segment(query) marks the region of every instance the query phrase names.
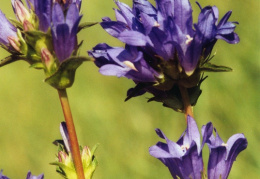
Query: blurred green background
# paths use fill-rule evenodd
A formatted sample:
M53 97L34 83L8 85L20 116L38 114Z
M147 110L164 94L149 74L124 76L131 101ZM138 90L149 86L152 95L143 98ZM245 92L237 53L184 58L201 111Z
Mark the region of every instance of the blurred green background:
M144 179L148 178L152 179L171 178L167 168L158 160L149 155L148 148L156 143L159 139L154 131L156 127L164 131L167 136L175 142L186 128L184 116L169 109L162 107L160 103L153 102L146 103L149 94L124 102L127 90L135 85L131 80L104 76L98 73L98 68L89 62L84 64L77 70L76 79L73 87L68 89L68 93L80 144L92 147L97 143L101 143L95 155L100 163L93 178L100 179L121 178L128 179L133 178ZM260 63L260 50L259 46L260 38L260 16L258 12L260 8L260 0L254 0L246 1L242 0L200 0L201 6L215 5L220 9L220 18L229 10L234 10L230 20L240 22L236 30L240 37L241 41L238 45L231 45L219 40L214 49L217 53L213 61L217 64L233 67L234 71L230 73L208 73L209 77L202 85L203 92L194 110L197 123L199 128L211 120L225 142L232 135L236 133L244 133L248 140L248 148L239 155L231 171L230 178L260 178L260 151L259 114L260 106L259 99L260 81L259 77ZM4 174L13 179L24 178L29 170L36 174L44 173L46 178L61 178L55 171L55 167L48 164L54 161L57 148L51 143L56 139L60 138L59 123L63 120L63 116L59 101L57 92L52 88L43 82L44 76L43 72L31 69L27 63L20 61L7 66L0 69L0 168L4 169ZM100 21L102 17L108 16L114 19L114 11L111 9L116 7L112 0L101 0L89 1L83 0L82 9L84 15L82 21ZM105 42L113 46L124 46L120 42L107 34L100 26L97 25L80 33L79 39L86 40L80 54L83 55L98 43ZM9 17L14 17L10 0L1 1L0 9ZM196 23L199 10L194 1L191 1L194 11L194 21ZM4 50L0 49L0 57L4 58L8 55ZM208 149L205 145L204 152L204 159L208 154ZM131 0L122 0L122 2L132 5Z

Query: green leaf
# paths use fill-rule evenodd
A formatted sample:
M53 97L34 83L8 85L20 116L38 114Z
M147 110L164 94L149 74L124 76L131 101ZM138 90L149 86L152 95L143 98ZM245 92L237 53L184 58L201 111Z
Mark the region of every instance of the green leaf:
M209 63L206 63L202 66L200 67L200 71L205 72L228 72L232 71L232 68L224 66L220 66L213 64L212 64L208 62Z
M83 22L85 23L81 23L78 28L78 32L79 32L84 29L87 28L88 28L95 25L99 23L100 22Z
M49 77L45 79L45 82L57 89L65 89L72 86L74 82L75 75L76 69L84 62L82 61L86 61L90 60L90 58L84 57L72 57L66 60L61 63L58 69L54 74Z

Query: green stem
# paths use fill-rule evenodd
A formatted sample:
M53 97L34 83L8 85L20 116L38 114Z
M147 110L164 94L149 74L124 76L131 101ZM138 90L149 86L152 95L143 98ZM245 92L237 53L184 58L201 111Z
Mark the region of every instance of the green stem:
M62 90L58 90L60 100L64 115L68 131L70 145L71 147L71 152L73 160L77 175L78 179L85 179L84 174L82 162L80 153L78 141L74 124L70 107L67 94L66 89Z
M188 115L192 117L194 117L193 112L192 106L191 106L189 97L187 89L184 87L179 85L180 93L181 91L182 101L184 105L184 112L186 121L187 121L187 117Z

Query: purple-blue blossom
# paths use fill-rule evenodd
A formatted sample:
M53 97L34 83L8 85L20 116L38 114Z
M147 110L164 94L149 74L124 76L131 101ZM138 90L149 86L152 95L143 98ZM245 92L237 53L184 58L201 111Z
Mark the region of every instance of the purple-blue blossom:
M160 129L156 129L156 132L159 137L166 140L166 143L158 142L155 146L150 147L149 152L152 156L157 158L162 161L165 166L167 166L171 174L174 179L180 178L185 179L197 179L201 178L203 171L202 149L204 144L205 144L205 140L203 140L201 145L200 138L200 134L197 126L195 121L192 117L188 116L187 121L187 128L176 143L168 139L165 135Z
M247 148L248 143L246 138L245 138L244 134L235 134L230 137L226 143L222 140L218 134L216 129L214 129L216 134L216 136L214 136L212 132L211 136L207 139L207 144L209 148L210 152L210 154L208 164L208 179L220 179L218 178L224 179L228 178L231 168L239 153Z
M52 15L52 9L55 3L56 5L56 3L60 4L64 12L67 10L72 3L76 3L76 7L77 6L79 10L81 6L81 0L69 0L65 1L57 0L35 0L26 0L27 4L30 9L32 8L31 5L33 5L33 8L39 20L39 29L44 32L48 32L47 31L51 25Z
M115 2L119 9L115 9L116 21L111 20L109 17L104 17L100 25L112 36L125 43L125 47L112 47L104 43L96 45L88 54L95 58L95 63L100 69L100 74L121 77L126 77L133 80L136 84L135 92L131 94L132 90L128 92L128 98L142 94L145 92L152 92L158 101L163 101L158 93L163 93L167 96L173 94L169 91L176 91L175 88L181 86L188 88L198 87L202 78L201 74L205 71L229 71L230 69L222 69L217 66L208 63L211 58L211 52L217 40L222 39L229 43L234 44L239 42L239 37L234 31L237 23L228 21L232 11L227 12L222 19L218 22L218 10L216 6L207 6L203 8L199 7L201 11L199 15L197 23L194 24L192 14L192 8L188 0L156 0L156 7L146 0L133 0L133 6L132 8L125 4L115 0ZM194 97L190 94L190 98L198 99L198 95Z
M17 33L16 35L17 30L10 22L5 16L0 9L0 23L1 21L0 30L0 43L8 48L12 48L10 46L10 42L9 38L17 38L18 40Z
M248 145L247 140L243 134L236 134L230 137L226 143L220 138L215 128L214 130L216 133L216 138L213 134L213 126L211 122L206 125L202 126L201 132L202 134L202 143L200 143L200 136L198 128L195 121L192 117L188 116L187 119L187 128L184 132L180 138L176 143L168 139L165 135L160 129L156 129L158 136L166 140L166 143L160 142L150 148L149 151L152 156L159 159L169 170L171 174L174 179L180 178L185 179L200 179L205 177L207 173L207 179L226 179L230 172L232 166L239 153L245 149ZM205 170L203 166L202 155L202 149L205 143L208 145L210 152L208 163L207 172Z
M57 58L61 62L68 58L72 55L73 49L74 51L77 47L77 36L78 26L80 21L82 17L79 13L79 9L77 4L75 3L70 4L70 5L67 12L65 17L64 13L60 4L56 3L53 5L52 16L52 24L53 24L51 28L52 32L54 50Z
M1 170L0 173L0 179L10 179L8 177L2 174L3 170Z
M44 179L44 174L41 174L37 176L31 175L33 174L29 171L27 174L26 179ZM4 170L1 170L0 173L0 179L10 179L8 177L3 175L2 172Z
M41 174L37 176L32 175L30 171L29 171L27 175L26 179L44 179L44 174Z

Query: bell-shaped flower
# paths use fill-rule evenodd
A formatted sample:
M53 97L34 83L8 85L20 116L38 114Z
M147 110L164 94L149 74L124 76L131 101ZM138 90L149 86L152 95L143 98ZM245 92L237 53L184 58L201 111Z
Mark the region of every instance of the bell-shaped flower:
M95 62L98 67L100 67L100 73L104 75L114 76L121 77L123 76L133 80L136 82L155 82L156 80L155 76L157 75L157 72L150 67L144 59L143 57L143 53L139 51L138 51L136 47L128 46L128 48L127 49L123 48L113 48L109 46L106 44L100 44L93 48L93 50L88 53L96 59L97 59Z
M52 29L53 45L56 56L60 62L61 62L70 57L72 53L77 47L77 32L79 23L82 16L79 15L79 10L76 3L73 3L70 5L65 17L62 9L60 5L61 4L56 3L53 5L52 16L52 22L53 24L51 28Z
M156 129L158 136L166 140L166 143L160 142L153 146L149 148L149 152L152 156L157 158L163 162L165 166L167 166L171 174L174 179L180 178L185 179L197 179L201 178L203 171L202 149L205 142L204 138L202 144L200 142L200 134L197 126L195 121L192 117L188 116L187 121L187 128L180 138L176 143L168 139L160 129ZM206 126L209 127L211 126Z
M214 128L216 135L215 137L211 131L211 135L207 138L207 144L209 148L210 152L210 154L208 164L208 179L220 179L218 178L224 179L228 178L231 168L239 153L247 148L248 143L247 140L243 134L235 134L228 139L227 143L224 143L223 141L218 134L216 130Z
M17 31L17 30L14 25L11 24L2 12L0 9L0 23L1 21L0 30L0 43L7 48L11 50L13 48L10 45L10 40L12 40L16 42L18 42Z
M39 22L39 30L44 31L42 32L47 32L47 31L51 24L51 14L52 4L52 0L26 0L27 4L30 9L33 9L38 18Z

